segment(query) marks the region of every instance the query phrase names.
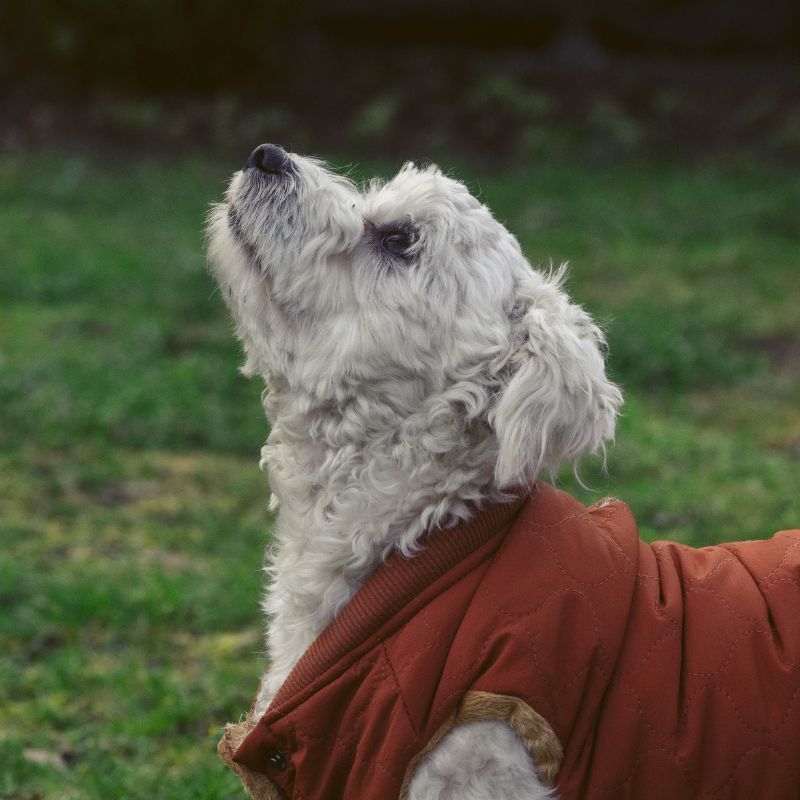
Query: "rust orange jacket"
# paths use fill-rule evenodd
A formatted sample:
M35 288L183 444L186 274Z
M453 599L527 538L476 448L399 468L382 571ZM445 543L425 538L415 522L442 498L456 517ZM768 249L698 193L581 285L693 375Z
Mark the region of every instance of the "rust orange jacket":
M256 798L379 800L402 797L417 760L453 726L474 719L503 719L518 731L544 778L554 782L562 798L793 799L800 797L800 531L779 533L771 539L695 549L664 542L649 545L640 541L628 507L616 501L587 509L567 495L541 482L528 499L480 510L471 521L428 538L425 548L411 560L394 554L375 573L299 661L262 721L229 727L219 749Z

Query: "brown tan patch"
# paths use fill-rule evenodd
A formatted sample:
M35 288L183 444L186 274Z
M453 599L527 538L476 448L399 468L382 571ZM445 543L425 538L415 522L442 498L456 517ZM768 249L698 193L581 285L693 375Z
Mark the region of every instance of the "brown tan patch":
M227 724L222 738L218 744L217 751L223 762L237 774L249 796L256 800L285 800L283 793L267 777L233 761L233 755L242 742L254 727L252 717L248 716L243 722L236 724Z

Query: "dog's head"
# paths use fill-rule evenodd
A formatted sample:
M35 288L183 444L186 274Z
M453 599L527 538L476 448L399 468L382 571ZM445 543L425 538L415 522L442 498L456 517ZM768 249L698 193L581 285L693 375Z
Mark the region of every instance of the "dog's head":
M582 309L570 302L562 289L561 273L546 274L532 270L516 240L464 186L431 166L420 168L408 163L387 183L373 182L362 190L315 160L287 153L273 145L261 145L233 178L224 203L213 208L209 224L209 254L212 268L232 312L246 352L245 372L258 374L315 404L340 404L378 396L396 414L444 404L478 424L488 425L497 441L495 473L499 486L532 482L542 468L551 469L602 447L613 435L621 393L605 376L602 333Z

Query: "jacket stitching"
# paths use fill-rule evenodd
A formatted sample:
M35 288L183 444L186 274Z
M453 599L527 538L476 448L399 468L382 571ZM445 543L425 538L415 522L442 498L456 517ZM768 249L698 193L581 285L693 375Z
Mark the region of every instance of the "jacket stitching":
M800 546L800 538L795 538L789 534L791 543L786 548L782 558L778 565L759 582L764 585L768 585L773 582L773 576L778 572L784 568L789 556L790 552Z
M391 675L393 681L404 710L408 721L415 735L418 736L419 732L406 702L404 694L393 665L385 641L381 643L381 647L388 670Z

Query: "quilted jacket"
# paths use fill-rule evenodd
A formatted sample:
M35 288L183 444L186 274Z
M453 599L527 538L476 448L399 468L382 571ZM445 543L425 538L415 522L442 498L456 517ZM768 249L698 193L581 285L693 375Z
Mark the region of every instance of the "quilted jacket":
M474 719L502 719L519 733L544 779L556 784L560 798L772 799L800 797L800 531L778 533L771 539L695 549L668 542L642 543L628 507L615 500L587 509L567 495L541 482L529 498L480 510L470 522L429 537L424 548L410 560L396 554L377 569L354 598L301 658L263 718L227 728L219 750L255 798L306 800L380 800L403 797L416 764L452 727Z

